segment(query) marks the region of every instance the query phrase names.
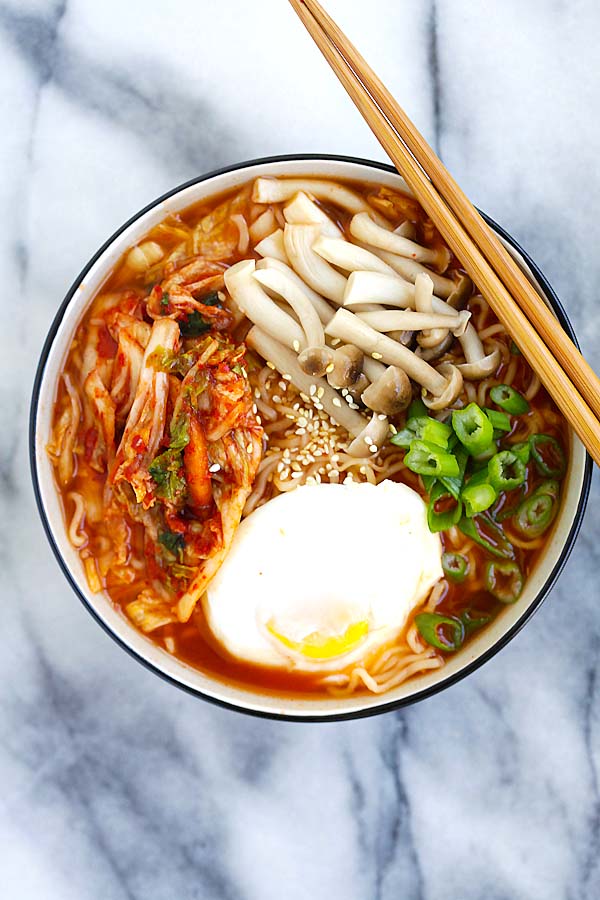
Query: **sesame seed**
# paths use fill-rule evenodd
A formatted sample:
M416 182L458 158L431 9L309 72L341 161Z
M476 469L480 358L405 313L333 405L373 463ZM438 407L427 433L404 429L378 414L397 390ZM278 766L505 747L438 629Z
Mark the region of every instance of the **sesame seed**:
M291 474L292 479L296 479L302 477L303 473L294 471Z
M282 376L285 381L290 381L292 380L292 376L289 374L283 374Z
M331 345L332 347L336 347L341 343L341 339L339 338L333 338L331 341Z
M378 414L378 418L380 421L384 421L387 418L386 415L382 414Z
M382 354L378 352L372 352L371 356L372 356L373 359L378 360L382 359Z
M301 428L297 428L295 433L300 436L306 434L306 429L303 427L299 427Z
M294 350L298 353L300 350L300 343L298 340L294 340L292 345Z
M331 373L334 369L334 365L335 364L331 363L326 367L325 373L327 374Z
M397 429L391 422L389 425L390 432L393 434L395 434L397 433Z
M273 395L272 399L274 403L279 404L281 404L282 400L280 396L278 395Z
M369 447L369 449L371 453L376 453L378 452L378 448L377 445L373 444L372 443Z
M332 404L337 407L341 408L342 404L341 400L338 398L336 397L332 399Z
M308 423L306 417L304 416L300 416L297 421L299 426L303 428L305 428Z
M324 396L325 390L323 386L320 386L317 391L317 395L318 399L320 399Z
M252 453L253 449L253 445L250 441L247 446L246 449L249 454Z
M312 396L316 393L317 389L317 386L314 384L313 383L310 387L309 391L311 396Z
M260 399L261 395L261 392L259 388L257 387L255 388L254 389L254 396L256 399Z
M273 370L275 370L276 367L275 366L272 362L267 360L266 363L267 367L268 367Z

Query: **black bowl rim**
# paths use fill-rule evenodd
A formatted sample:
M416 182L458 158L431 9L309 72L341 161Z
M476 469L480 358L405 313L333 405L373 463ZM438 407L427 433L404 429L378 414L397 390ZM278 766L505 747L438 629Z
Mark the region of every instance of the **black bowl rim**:
M94 609L79 589L55 541L42 501L36 462L36 424L40 389L50 349L65 312L78 287L97 260L121 233L152 208L187 188L224 174L255 166L289 162L328 161L356 164L398 175L396 168L388 164L357 157L333 154L304 153L263 157L226 166L194 178L170 190L144 207L116 230L92 257L72 284L57 312L43 346L33 385L29 422L29 455L34 494L37 506L47 538L62 571L77 596L94 619L113 640L146 668L185 692L226 709L260 718L296 722L334 722L358 719L390 712L431 697L455 684L475 671L491 659L513 639L534 614L555 584L569 557L582 523L590 490L592 467L592 461L588 453L586 460L582 488L575 517L559 559L535 599L515 624L484 653L455 674L410 696L356 711L299 715L253 709L219 699L178 681L147 660L115 634ZM485 213L481 213L485 220L522 256L545 293L562 327L577 345L575 333L563 307L554 290L533 260L508 233Z

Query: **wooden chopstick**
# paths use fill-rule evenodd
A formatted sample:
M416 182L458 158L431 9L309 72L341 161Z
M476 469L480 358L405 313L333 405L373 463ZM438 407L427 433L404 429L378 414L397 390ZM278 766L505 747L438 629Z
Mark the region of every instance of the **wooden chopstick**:
M330 36L329 19L315 0L290 0L291 4L371 129L411 188L415 195L502 323L515 340L542 382L595 460L600 466L600 426L594 413L576 386L555 358L552 351L515 301L496 272L449 205L444 201L427 175L427 161L415 158L398 133L395 112L388 104L388 116L384 114L361 80L364 60L353 47L354 67L347 59L339 46L340 41L345 48L349 43L336 25L336 33L342 36L335 41ZM549 312L551 322L547 325L548 343L554 348L555 335L560 334L567 340L570 355L579 353ZM502 267L519 269L506 252ZM532 289L529 301L537 307L544 303ZM520 278L513 274L514 294L520 293ZM594 381L599 381L590 368ZM321 18L318 22L314 9Z
M556 357L595 414L600 418L600 379L558 323L545 303L540 301L538 293L496 235L483 219L416 127L365 60L316 0L305 0L306 6L355 71L373 98L422 167L449 207L453 210L484 256L503 281L515 300L547 344L551 346Z

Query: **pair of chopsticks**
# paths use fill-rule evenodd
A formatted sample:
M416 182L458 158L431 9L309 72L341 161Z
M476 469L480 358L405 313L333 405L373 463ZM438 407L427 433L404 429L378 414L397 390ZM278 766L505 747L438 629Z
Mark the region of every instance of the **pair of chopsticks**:
M496 235L482 218L409 118L353 45L316 0L290 0L291 4L371 129L445 240L524 355L544 386L582 441L596 463L600 466L600 381Z

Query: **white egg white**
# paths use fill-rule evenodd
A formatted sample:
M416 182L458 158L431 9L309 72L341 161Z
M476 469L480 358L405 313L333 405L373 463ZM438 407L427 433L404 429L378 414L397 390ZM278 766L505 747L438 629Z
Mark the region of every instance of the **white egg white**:
M203 603L207 622L217 643L234 659L263 666L312 672L332 672L358 662L402 631L411 610L422 601L442 574L440 538L428 530L425 502L410 487L387 480L377 486L366 483L341 485L325 484L299 487L266 503L241 523L226 560L209 587Z

